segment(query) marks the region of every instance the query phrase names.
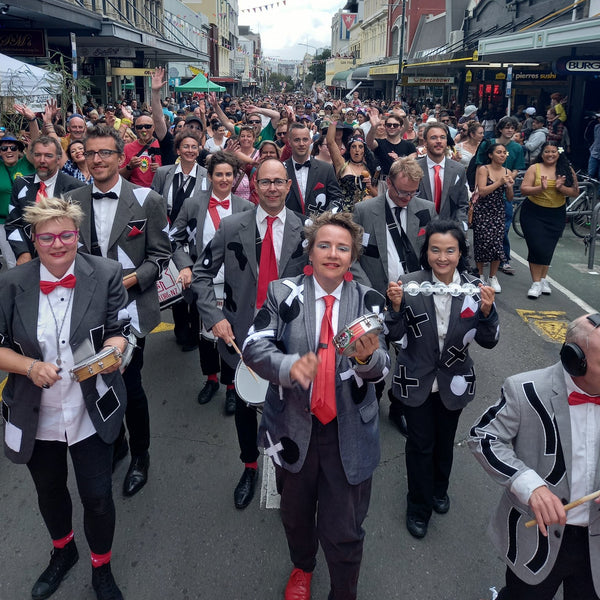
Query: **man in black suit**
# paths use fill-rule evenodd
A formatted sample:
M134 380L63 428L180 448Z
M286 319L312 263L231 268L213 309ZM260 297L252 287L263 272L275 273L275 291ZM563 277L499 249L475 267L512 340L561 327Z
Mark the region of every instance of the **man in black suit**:
M59 197L66 192L81 187L86 184L58 170L63 151L59 139L47 136L38 137L33 143L30 152L37 173L19 178L14 182L10 203L11 210L6 221L5 229L7 237L19 264L29 261L36 254L30 236L30 228L23 218L23 212L25 207L34 203L41 197Z
M309 130L302 123L291 123L288 129L288 142L292 150L292 157L285 162L287 173L292 183L286 199L286 207L298 213L309 215L316 212L321 213L340 202L342 198L342 193L332 166L322 161L310 157L311 141Z

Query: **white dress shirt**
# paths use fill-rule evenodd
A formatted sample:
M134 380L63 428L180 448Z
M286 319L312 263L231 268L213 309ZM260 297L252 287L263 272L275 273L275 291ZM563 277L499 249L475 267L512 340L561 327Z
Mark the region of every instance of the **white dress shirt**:
M451 313L452 296L449 294L434 294L433 297L435 310L438 339L438 344L440 353L442 352L448 330ZM459 272L455 269L453 276L452 283L456 283L460 284L461 280ZM439 386L436 377L433 383L431 392L435 392L439 391ZM432 283L442 283L432 272Z
M198 256L200 255L206 246L214 237L216 230L209 211L207 210L204 220L204 225L202 235L202 247L198 249ZM223 299L224 267L224 263L220 268L217 274L213 280L213 284L220 287L215 287L215 294L219 299ZM218 205L216 208L218 214L221 220L226 217L232 215L232 202L231 193L222 201L229 200L229 207L227 208Z
M575 406L569 406L572 451L571 453L570 494L569 503L594 491L594 485L596 474L596 466L600 449L600 406L592 403L588 403ZM528 504L532 492L539 487L547 485L543 478L532 469L528 469L513 481L510 490L524 504ZM567 512L567 525L588 526L590 503L585 503ZM570 376L564 372L567 395L564 399L566 403L570 393L574 391L585 394L581 389L577 387Z
M174 197L177 191L175 188L175 183L178 178L177 175L181 172L183 175L183 186L187 187L191 184L190 179L191 178L197 179L198 163L194 163L193 167L187 175L183 173L181 166L181 164L177 164L173 177L172 184L169 188L167 194L167 206L169 215L172 209ZM200 185L200 182L196 181L194 185Z
M439 171L439 175L441 182L442 188L442 194L443 194L445 163L447 159L444 157L440 163L434 162L428 155L426 158L429 179L432 196L431 201L435 201L435 185L434 178L435 174L434 167L438 165L441 167Z
M85 405L80 384L71 379L69 371L74 365L74 360L69 342L74 290L58 286L47 295L39 291L39 309L37 325L37 335L44 362L57 364L57 331L64 319L59 341L61 364L61 378L48 389L42 389L41 401L36 439L42 440L66 442L72 445L89 437L96 432ZM54 281L58 280L40 263L40 281ZM75 273L73 263L64 276Z
M286 214L285 206L278 214L273 222L272 229L274 251L278 265L280 261L284 233ZM267 216L271 216L259 205L256 211L256 224L262 241L263 240L267 231Z
M50 198L54 196L54 190L58 174L58 170L53 176L43 181L45 182L46 188L45 192L47 197ZM36 173L34 177L34 183L38 183L43 182Z
M387 260L388 262L388 281L392 281L397 282L405 272L392 237L386 225ZM400 223L397 221L395 209L397 206L390 197L388 192L386 190L386 200L392 212L394 219L399 226L406 232L407 216L407 209L405 206L401 212Z
M328 295L334 296L336 300L333 304L332 311L332 329L335 335L338 331L339 304L341 297L343 282L329 295L319 284L316 278L313 277L315 290L315 348L318 348L322 322L326 307L324 297Z
M298 186L300 191L303 204L305 201L307 184L309 172L309 168L304 167L296 171L296 165L301 163L298 163L292 158L293 165ZM310 157L306 160L310 160Z
M92 200L94 213L94 219L98 243L101 250L102 256L107 257L109 240L117 210L119 199L105 198ZM109 190L103 192L97 188L95 184L92 185L92 193L102 193L115 192L120 199L122 183L120 175L117 184Z

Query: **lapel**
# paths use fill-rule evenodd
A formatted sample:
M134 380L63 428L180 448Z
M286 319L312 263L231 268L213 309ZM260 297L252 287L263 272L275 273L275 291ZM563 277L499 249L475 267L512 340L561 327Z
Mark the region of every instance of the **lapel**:
M424 176L421 181L421 184L424 190L424 198L430 198L433 202L433 192L431 188L429 168L428 170L427 156L418 161L424 173Z
M446 157L444 167L444 177L442 185L442 191L441 206L444 206L448 197L450 188L451 188L456 177L456 171L452 159Z
M163 192L162 195L166 198L168 194L168 190L172 187L174 179L176 167L175 164L166 174L164 184L162 188ZM172 193L173 198L177 190L173 189Z
M72 308L70 335L70 341L85 339L88 335L88 331L84 331L82 336L79 332L79 328L85 320L86 315L95 292L96 284L96 280L92 277L93 273L92 267L79 255L76 256L74 271L77 281L74 293Z
M286 203L286 206L288 206L293 210L295 209L294 205L290 206L290 203L294 202L297 207L296 210L299 212L303 212L298 193L298 182L296 178L294 165L291 157L286 163L286 168L288 175L292 182Z
M58 197L64 190L65 192L66 185L65 178L62 172L60 170L57 175L57 178L55 184L54 191L54 195Z
M25 339L34 345L38 352L38 356L42 359L42 353L37 340L37 325L39 314L39 305L40 291L39 284L40 280L39 273L39 259L26 264L30 265L29 270L23 269L23 278L20 286L23 291L15 296L15 313L21 321L22 327L25 332Z
M307 340L307 346L308 350L317 353L317 349L315 343L316 336L315 311L315 294L313 276L304 276L301 282L304 283L304 323Z
M382 263L385 276L387 279L388 273L388 259L387 236L387 230L385 212L385 204L387 201L386 195L384 194L381 201L372 215L373 221L373 228L380 257Z
M196 219L196 243L197 247L202 248L203 240L202 242L204 227L204 223L208 212L208 208L210 197L210 193L206 191L202 192L198 192L199 187L196 184L192 197L196 197L198 201ZM200 239L198 244L198 235Z
M312 193L313 189L317 183L318 179L319 166L316 162L314 158L310 158L311 163L308 174L307 181L305 196L305 204L307 204L310 197L312 203L313 194Z
M82 243L87 252L91 252L91 219L90 219L92 207L92 200L91 196L92 190L92 184L85 187L85 192L77 195L76 199L77 199L82 209L84 214L80 229L80 235Z
M128 181L123 179L121 192L113 224L110 235L108 246L108 252L114 246L121 235L126 228L127 224L131 221L134 215L133 209L133 205L136 201L132 189L132 185Z
M279 263L278 268L278 272L280 276L285 270L291 256L298 246L298 243L300 239L300 232L302 228L302 223L292 218L295 216L292 211L286 210L286 219L284 228L284 232Z
M566 474L569 491L571 489L572 451L572 444L571 425L569 409L567 401L566 386L564 380L562 365L559 362L552 370L552 374L550 384L552 389L551 393L544 388L544 393L547 393L554 412L560 438L566 469ZM596 480L598 481L598 472L596 472Z
M409 240L418 258L418 247L417 241L418 235L420 228L420 223L419 219L416 215L415 210L415 203L411 200L407 207L407 216L406 233Z
M258 267L256 257L256 209L249 211L245 211L248 215L240 222L239 235L246 256L255 280L258 281Z

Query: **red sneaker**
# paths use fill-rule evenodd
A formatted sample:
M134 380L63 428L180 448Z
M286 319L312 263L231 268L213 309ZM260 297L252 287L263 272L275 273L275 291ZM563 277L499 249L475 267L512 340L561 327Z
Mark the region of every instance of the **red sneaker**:
M312 573L306 572L298 568L294 568L287 583L284 596L285 600L310 600L311 595L310 592L310 586L312 577Z

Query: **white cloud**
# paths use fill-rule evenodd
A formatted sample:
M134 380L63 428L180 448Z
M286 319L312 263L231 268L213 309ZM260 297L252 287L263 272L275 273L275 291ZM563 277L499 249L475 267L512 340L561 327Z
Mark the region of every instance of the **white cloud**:
M268 4L263 0L241 0L239 4L239 25L249 25L253 32L260 33L263 52L264 57L302 59L306 52L314 54L316 48L322 49L331 46L331 21L333 14L344 5L342 0L311 0L301 3L296 0L287 0L285 6L279 1L280 7L276 6L277 0L274 1L275 6L271 9L254 12L241 12L245 9L251 9Z

